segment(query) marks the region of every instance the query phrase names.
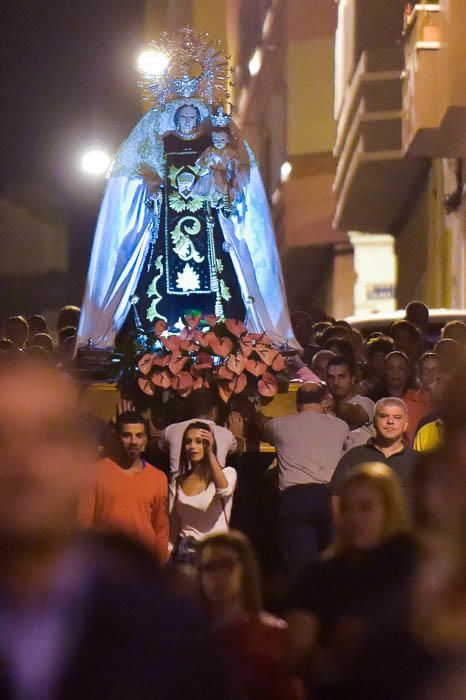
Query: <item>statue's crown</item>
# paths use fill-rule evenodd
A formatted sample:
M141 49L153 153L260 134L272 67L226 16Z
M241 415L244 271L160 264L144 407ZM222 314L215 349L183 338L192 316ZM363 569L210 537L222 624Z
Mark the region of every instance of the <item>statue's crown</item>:
M185 27L175 34L163 33L158 41L151 41L146 50L165 57L164 69L158 72L141 69L139 85L143 90L143 99L150 101L154 107L164 109L168 103L179 97L198 98L204 102L211 108L213 104L221 104L226 102L229 96L228 89L231 84L231 73L228 62L230 57L226 55L220 40L214 43L210 41L207 34L196 34L190 27Z
M231 121L231 115L226 113L225 112L223 107L219 106L215 112L210 117L211 122L214 127L227 127Z

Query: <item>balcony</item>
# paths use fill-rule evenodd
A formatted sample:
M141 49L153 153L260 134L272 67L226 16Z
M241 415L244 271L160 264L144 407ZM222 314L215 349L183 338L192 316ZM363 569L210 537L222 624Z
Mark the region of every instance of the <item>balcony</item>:
M401 49L375 49L363 52L345 95L338 121L336 142L334 152L338 162L334 186L337 202L334 226L341 229L374 232L392 232L409 201L411 192L426 171L427 163L422 159L412 159L404 155L402 143L402 86L403 54Z
M464 158L466 154L466 43L464 39L464 28L466 20L466 3L462 0L441 0L439 4L417 4L405 27L405 70L403 74L403 152L412 156Z

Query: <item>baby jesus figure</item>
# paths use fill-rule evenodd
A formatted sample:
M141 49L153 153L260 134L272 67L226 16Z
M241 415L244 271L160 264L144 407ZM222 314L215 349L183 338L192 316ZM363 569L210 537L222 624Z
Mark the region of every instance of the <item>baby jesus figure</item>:
M199 177L192 190L193 194L205 197L213 208L223 209L225 213L231 213L235 207L235 204L243 198L243 189L241 185L240 165L238 151L230 145L231 141L229 128L219 127L211 131L212 145L204 150L196 161Z

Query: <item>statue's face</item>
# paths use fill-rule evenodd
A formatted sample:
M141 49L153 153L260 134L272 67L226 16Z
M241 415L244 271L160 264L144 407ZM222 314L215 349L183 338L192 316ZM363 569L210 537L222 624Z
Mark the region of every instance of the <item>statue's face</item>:
M229 142L228 136L226 132L212 132L211 136L213 145L217 150L222 150Z
M191 134L196 131L197 125L197 110L193 106L187 105L182 107L179 113L178 120L178 131L182 134L187 135Z

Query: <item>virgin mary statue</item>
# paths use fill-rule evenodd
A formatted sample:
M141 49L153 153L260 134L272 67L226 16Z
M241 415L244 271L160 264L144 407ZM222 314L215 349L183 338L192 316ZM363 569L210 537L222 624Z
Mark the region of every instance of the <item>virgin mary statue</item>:
M205 35L196 35L188 28L175 35L164 35L159 43L152 42L151 50L165 57L166 68L157 74L143 74L141 85L154 106L138 123L121 146L112 165L96 228L78 334L78 346L111 347L127 318L148 334L158 319L165 321L168 327L179 327L186 314L199 313L244 320L250 331L266 332L276 344L297 347L291 328L279 257L268 205L260 174L253 153L226 112L228 73L227 61L218 44L210 44ZM198 66L197 75L192 75L193 64Z

